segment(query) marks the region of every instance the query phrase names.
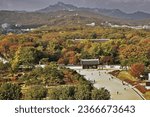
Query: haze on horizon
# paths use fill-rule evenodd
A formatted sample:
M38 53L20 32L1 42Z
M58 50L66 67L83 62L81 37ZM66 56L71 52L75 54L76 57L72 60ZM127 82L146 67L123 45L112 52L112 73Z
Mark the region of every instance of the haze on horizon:
M114 9L119 9L125 12L132 13L130 12L143 11L149 13L150 13L150 0L0 0L0 10L17 10L32 11L39 10L39 9L47 7L47 6L55 4L60 1L68 4L72 4L79 7L99 8Z

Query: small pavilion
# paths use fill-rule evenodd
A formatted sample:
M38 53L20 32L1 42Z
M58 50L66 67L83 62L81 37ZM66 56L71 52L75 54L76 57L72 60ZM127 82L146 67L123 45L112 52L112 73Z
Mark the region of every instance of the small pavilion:
M100 62L99 59L81 59L81 64L83 69L97 69Z

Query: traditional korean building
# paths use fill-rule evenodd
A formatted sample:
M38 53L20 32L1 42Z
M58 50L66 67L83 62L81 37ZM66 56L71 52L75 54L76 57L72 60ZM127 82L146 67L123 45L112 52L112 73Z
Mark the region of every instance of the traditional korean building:
M97 69L100 62L99 59L81 59L81 64L83 69Z

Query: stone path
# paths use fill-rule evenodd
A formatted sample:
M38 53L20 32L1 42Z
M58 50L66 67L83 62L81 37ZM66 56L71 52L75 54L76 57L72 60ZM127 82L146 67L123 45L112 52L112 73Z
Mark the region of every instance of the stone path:
M81 67L68 67L75 70L79 73L79 74L84 75L86 79L91 81L95 81L94 85L96 88L100 88L104 87L108 90L110 91L111 95L111 99L114 100L143 100L141 96L139 95L140 93L139 91L139 94L133 90L133 87L129 85L123 85L121 80L120 80L109 74L107 73L111 71L112 70L107 70L87 69L88 70L84 69L81 69Z

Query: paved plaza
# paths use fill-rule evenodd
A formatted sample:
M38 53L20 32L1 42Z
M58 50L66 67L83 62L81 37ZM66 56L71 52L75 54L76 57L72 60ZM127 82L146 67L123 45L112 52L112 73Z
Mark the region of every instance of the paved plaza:
M89 69L81 69L81 67L75 67L71 66L73 67L68 67L75 70L80 74L85 76L84 77L88 80L92 82L94 82L94 87L99 88L105 87L106 89L110 91L111 95L111 99L114 100L143 100L143 99L140 92L135 89L133 89L133 87L131 85L127 84L123 84L122 81L107 73L113 70L105 70Z

